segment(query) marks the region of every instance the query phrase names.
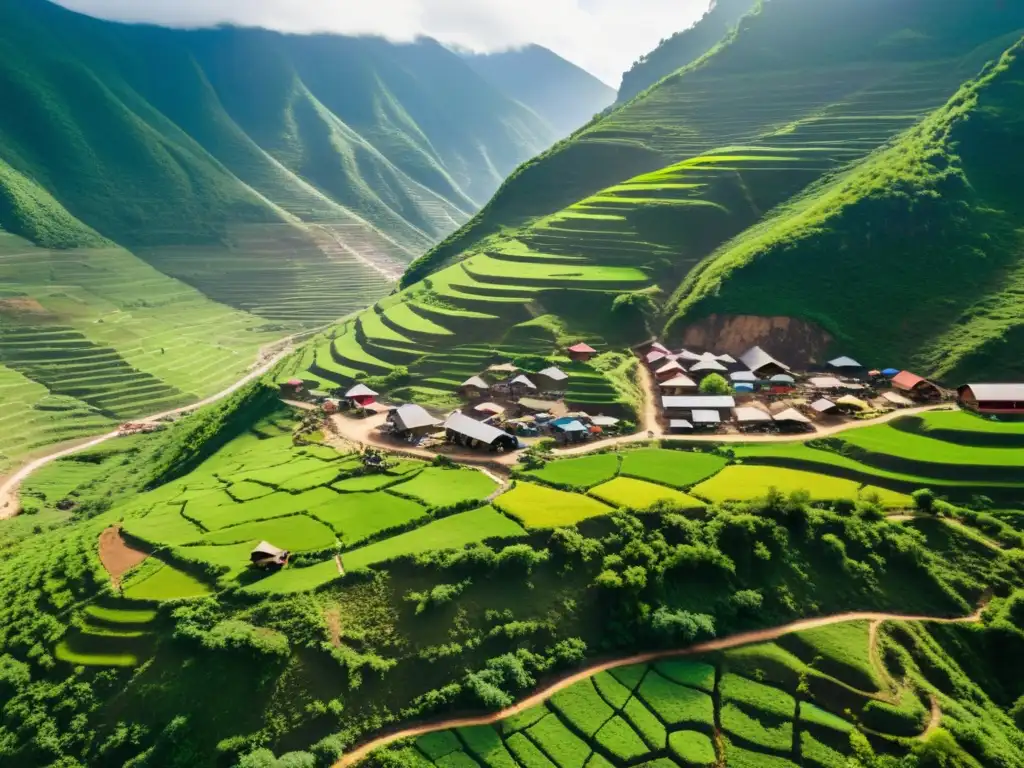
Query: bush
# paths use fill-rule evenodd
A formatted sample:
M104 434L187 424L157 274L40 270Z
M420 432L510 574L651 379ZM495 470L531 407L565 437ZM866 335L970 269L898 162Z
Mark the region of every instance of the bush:
M726 395L731 394L732 389L729 383L725 378L718 374L712 373L704 378L700 383L699 390L702 394L711 395Z
M650 627L655 636L667 642L673 643L686 644L698 639L713 638L716 634L714 617L707 614L699 614L680 610L674 611L662 606L653 613L650 619Z
M912 496L916 509L927 514L934 514L936 509L936 504L937 498L934 492L930 489L925 488L914 492Z

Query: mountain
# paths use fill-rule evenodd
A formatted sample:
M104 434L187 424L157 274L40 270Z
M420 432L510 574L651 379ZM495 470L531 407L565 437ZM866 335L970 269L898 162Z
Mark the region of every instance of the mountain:
M761 0L712 0L709 10L695 25L664 39L656 49L640 57L623 76L617 99L617 103L624 104L665 77L701 58L722 41L744 15L751 11Z
M569 339L585 338L593 345L623 346L662 333L669 341L735 352L765 342L802 364L829 354L851 354L877 365L910 367L956 385L969 376L1005 378L1024 374L1024 366L1012 353L1019 331L1020 210L1005 177L1018 153L1020 104L1016 99L1017 44L1024 32L1024 5L912 0L774 0L752 10L712 51L517 169L475 219L414 263L403 278L403 290L320 339L309 379L326 383L408 369L409 379L399 396L440 398L462 374L495 354L550 354ZM600 407L616 398L607 390L597 398L574 392L573 404ZM623 383L606 374L604 385L627 397Z
M559 138L567 136L615 101L615 91L589 73L546 48L536 45L530 45L522 48L487 54L464 54L465 59L475 71L508 96L531 109L548 123Z
M383 296L408 262L468 219L519 163L550 145L557 135L543 119L490 84L459 57L432 40L400 45L371 37L299 36L236 27L189 31L103 22L40 0L1 0L0 10L0 379L12 388L0 408L0 419L15 424L0 442L0 461L45 442L95 431L98 425L187 403L228 384L253 363L258 347L291 331L326 324Z

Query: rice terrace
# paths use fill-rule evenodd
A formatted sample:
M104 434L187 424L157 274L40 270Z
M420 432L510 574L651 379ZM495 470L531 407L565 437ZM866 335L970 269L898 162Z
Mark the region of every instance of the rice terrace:
M353 18L267 0L264 14L216 0L188 12L160 0L130 11L94 0L18 0L0 9L0 541L0 767L37 768L1024 768L1024 315L1021 311L1024 141L1024 3L968 0L689 0L672 8L573 3L541 15L487 0L437 16L369 5Z

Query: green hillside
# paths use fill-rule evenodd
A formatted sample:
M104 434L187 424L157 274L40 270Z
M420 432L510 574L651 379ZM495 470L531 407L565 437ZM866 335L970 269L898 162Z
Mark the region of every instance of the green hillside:
M589 73L546 48L536 45L530 45L522 48L487 54L465 54L464 58L474 70L509 96L528 107L545 120L559 137L568 135L613 103L615 96L614 90Z
M100 21L40 0L0 3L0 322L0 366L19 394L3 401L4 422L18 425L0 434L0 472L9 459L52 440L84 434L120 419L164 410L222 389L254 363L258 347L288 333L329 323L383 297L408 262L466 221L519 163L547 147L556 135L545 121L483 79L458 56L431 40L401 46L380 39L290 35L236 28L186 31Z
M1003 160L993 147L1005 145L1004 157L1015 157L1015 60L1012 50L1024 30L1024 11L1019 6L978 9L964 0L944 0L940 15L911 0L882 4L775 0L750 14L714 51L519 169L472 222L412 265L403 279L404 290L318 340L308 379L328 385L403 372L399 397L438 399L486 363L523 354L547 355L578 338L618 347L666 331L674 342L691 323L714 314L719 321L733 314L795 317L830 335L836 348L885 365L915 366L936 376L1005 375L1014 346L1000 341L1018 321L1010 272L1017 264L1017 202L1006 198ZM820 222L863 194L873 195L841 231L826 239ZM615 396L581 398L581 406L629 401L622 387ZM830 272L836 252L847 254L845 271ZM921 248L924 234L938 251ZM773 258L750 258L767 251L771 242ZM775 253L789 262L775 270ZM903 332L889 332L894 317Z

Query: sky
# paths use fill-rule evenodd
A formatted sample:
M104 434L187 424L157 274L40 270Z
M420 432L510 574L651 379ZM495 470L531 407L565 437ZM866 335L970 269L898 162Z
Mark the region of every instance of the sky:
M66 7L103 18L190 27L229 23L270 28L288 32L335 32L349 34L379 34L401 42L420 36L432 36L443 42L476 51L502 50L533 43L547 47L617 88L622 74L639 56L653 49L662 38L692 25L707 9L711 0L55 0Z

